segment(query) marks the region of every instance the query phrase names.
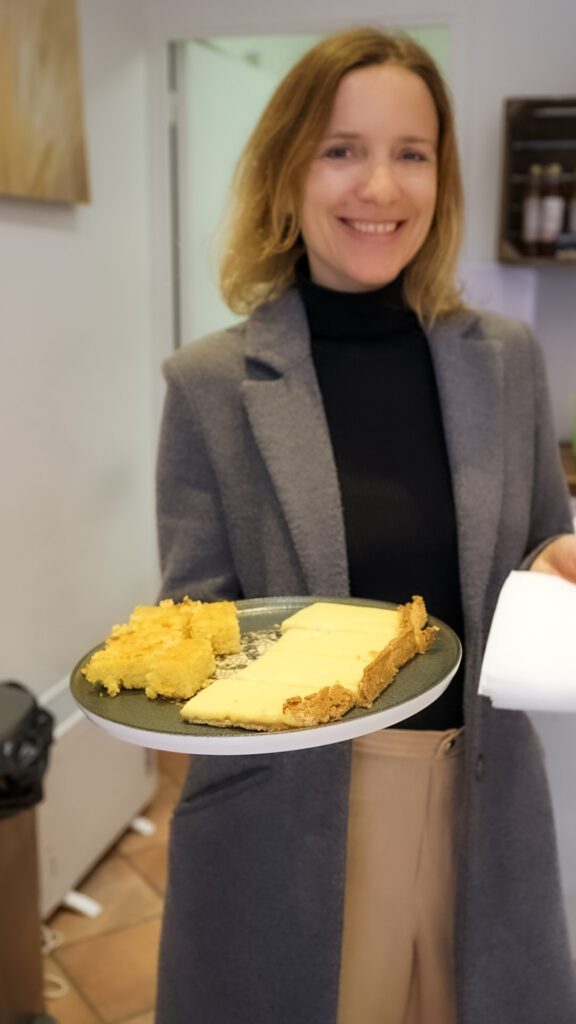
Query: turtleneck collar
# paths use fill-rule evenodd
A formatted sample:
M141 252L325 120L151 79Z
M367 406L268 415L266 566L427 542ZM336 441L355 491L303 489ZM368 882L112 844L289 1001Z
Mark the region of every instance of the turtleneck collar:
M336 291L313 282L310 277L307 258L303 257L295 268L296 285L304 305L312 338L377 340L403 333L419 326L417 317L404 301L402 274L385 286L370 291L356 292Z

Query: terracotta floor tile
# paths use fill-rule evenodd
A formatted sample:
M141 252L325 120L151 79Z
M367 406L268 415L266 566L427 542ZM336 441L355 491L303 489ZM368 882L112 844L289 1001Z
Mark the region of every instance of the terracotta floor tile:
M154 920L74 944L56 951L55 957L96 1012L108 1024L120 1024L135 1016L150 1012L154 1008L156 985L156 968L160 930L160 920Z
M166 844L156 845L132 853L127 859L134 867L155 889L158 893L163 895L166 889L168 860L168 852Z
M64 945L112 931L125 926L160 916L162 909L162 900L156 888L146 882L142 876L125 858L112 854L102 861L81 885L81 891L101 903L103 908L102 913L97 917L92 919L65 909L59 910L49 922L49 926L61 934Z
M156 832L148 837L128 830L115 847L116 851L126 855L147 847L160 844L168 840L170 821L174 806L179 796L180 788L171 779L160 778L157 792L150 806L142 812L143 816L152 820L156 826Z
M99 1019L92 1010L84 1001L63 970L52 958L48 957L44 962L44 973L46 986L45 993L55 992L57 980L68 988L67 994L50 1000L46 995L45 1002L46 1013L53 1016L59 1024L100 1024ZM142 1024L147 1024L146 1019L143 1018Z
M186 754L181 754L168 751L159 751L157 755L158 757L158 769L160 774L171 779L175 783L181 787L187 772L189 763L189 758Z

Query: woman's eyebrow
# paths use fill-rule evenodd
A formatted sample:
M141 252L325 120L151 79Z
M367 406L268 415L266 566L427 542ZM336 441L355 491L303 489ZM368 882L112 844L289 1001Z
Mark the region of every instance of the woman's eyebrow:
M403 144L424 144L429 146L435 148L437 144L436 139L428 137L415 135L407 135L398 137L397 141ZM354 140L362 137L361 133L352 131L342 130L336 130L331 132L324 137L324 141L337 140Z
M433 147L437 146L437 140L429 137L413 135L406 136L402 136L398 141L405 144L424 144Z
M342 139L347 140L356 139L360 137L360 133L356 132L341 130L331 132L325 136L326 140L338 139Z

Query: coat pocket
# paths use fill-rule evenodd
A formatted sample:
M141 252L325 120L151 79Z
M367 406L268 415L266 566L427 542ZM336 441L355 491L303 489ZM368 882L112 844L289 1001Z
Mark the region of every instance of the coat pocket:
M175 820L243 795L248 791L269 782L272 774L271 765L262 758L239 757L221 758L193 758L174 816ZM249 763L256 759L259 763Z

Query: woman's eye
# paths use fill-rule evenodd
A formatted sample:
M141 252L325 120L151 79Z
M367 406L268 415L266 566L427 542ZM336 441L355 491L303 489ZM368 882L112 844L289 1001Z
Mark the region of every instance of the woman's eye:
M408 150L401 153L401 159L411 162L424 162L428 159L426 155L419 151L412 150Z
M332 160L340 160L345 159L351 155L351 148L346 145L334 145L336 146L331 146L326 149L323 154L325 158Z

